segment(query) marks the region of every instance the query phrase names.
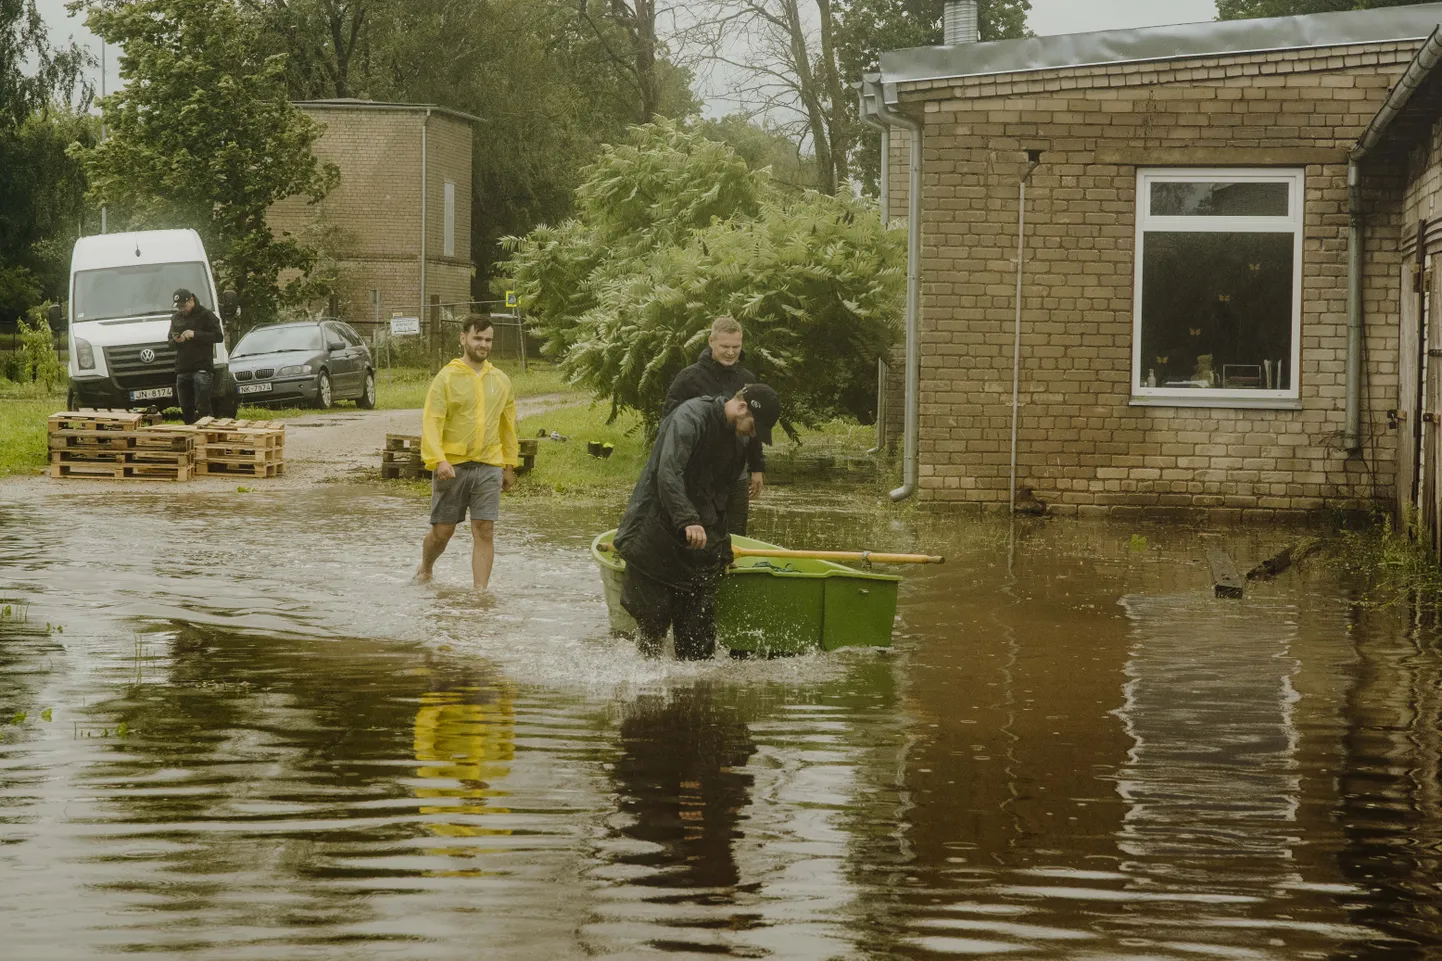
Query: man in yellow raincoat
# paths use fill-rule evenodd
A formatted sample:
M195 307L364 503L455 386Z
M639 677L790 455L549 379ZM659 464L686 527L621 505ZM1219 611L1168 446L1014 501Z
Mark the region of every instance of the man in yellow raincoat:
M462 353L439 372L429 387L423 412L422 455L426 468L433 472L431 527L424 540L422 562L415 578L421 582L431 581L434 563L445 550L456 528L469 511L473 538L472 569L475 590L488 588L494 557L494 527L499 515L500 494L514 485L519 456L514 394L509 378L488 361L494 334L489 317L472 313L463 324L459 341Z

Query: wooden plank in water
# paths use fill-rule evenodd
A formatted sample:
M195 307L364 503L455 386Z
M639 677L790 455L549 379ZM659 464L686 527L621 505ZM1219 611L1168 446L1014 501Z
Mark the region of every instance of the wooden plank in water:
M1230 556L1222 549L1209 549L1207 555L1212 574L1216 596L1226 598L1243 598L1245 581Z

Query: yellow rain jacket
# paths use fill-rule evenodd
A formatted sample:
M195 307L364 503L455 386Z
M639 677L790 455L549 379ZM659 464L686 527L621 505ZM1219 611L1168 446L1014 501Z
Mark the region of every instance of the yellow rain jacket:
M469 462L489 463L498 466L515 466L519 463L513 392L507 376L486 361L479 375L458 357L445 366L432 381L425 401L422 429L422 458L428 470L433 470L442 459L454 465Z

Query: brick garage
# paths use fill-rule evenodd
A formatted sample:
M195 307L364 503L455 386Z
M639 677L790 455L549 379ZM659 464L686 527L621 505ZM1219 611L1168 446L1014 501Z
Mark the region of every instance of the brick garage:
M324 236L339 260L341 312L364 332L378 314L384 323L394 313L416 316L433 295L445 304L470 301L471 255L472 116L437 106L334 100L303 102L297 105L326 129L314 148L318 159L338 165L341 182L321 203L313 206L291 197L271 208L268 221L276 234L289 233L312 240ZM421 156L424 136L426 160L425 290L421 290ZM378 290L379 313L372 298Z
M932 505L1005 507L1009 497L1018 192L1029 149L1042 152L1028 187L1016 480L1060 514L1154 511L1263 518L1275 512L1366 506L1393 496L1396 441L1385 414L1398 405L1400 273L1408 224L1405 169L1392 162L1364 167L1365 248L1360 450L1343 445L1347 324L1348 156L1442 15L1442 3L1375 11L899 51L883 56L880 84L891 107L923 123L918 495ZM1235 221L1274 240L1234 232L1206 240L1198 250L1268 242L1295 277L1286 355L1263 360L1246 325L1252 308L1273 318L1280 284L1219 274L1210 289L1202 276L1226 249L1186 269L1190 227L1207 219L1186 206L1209 181L1224 188L1202 202L1240 205ZM907 142L898 129L891 137L890 215L907 216ZM1161 250L1175 238L1181 257L1164 284L1153 261L1138 262L1139 241ZM1174 304L1190 321L1156 315L1156 304L1192 288L1221 305ZM1208 356L1236 361L1207 373L1196 359L1207 343ZM1289 230L1300 260L1273 242ZM1180 209L1166 207L1166 192L1178 183ZM1276 272L1260 254L1254 273ZM1266 43L1273 36L1295 36L1294 44ZM1182 328L1198 340L1189 353Z

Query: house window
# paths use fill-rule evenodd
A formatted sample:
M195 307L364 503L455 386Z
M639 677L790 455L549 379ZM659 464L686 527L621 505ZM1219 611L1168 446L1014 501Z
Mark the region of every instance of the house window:
M443 256L450 257L455 257L455 184L451 182L444 182L443 232Z
M1139 171L1133 351L1133 403L1175 406L1246 407L1297 407L1300 345L1303 174L1300 170L1226 169L1156 169Z

